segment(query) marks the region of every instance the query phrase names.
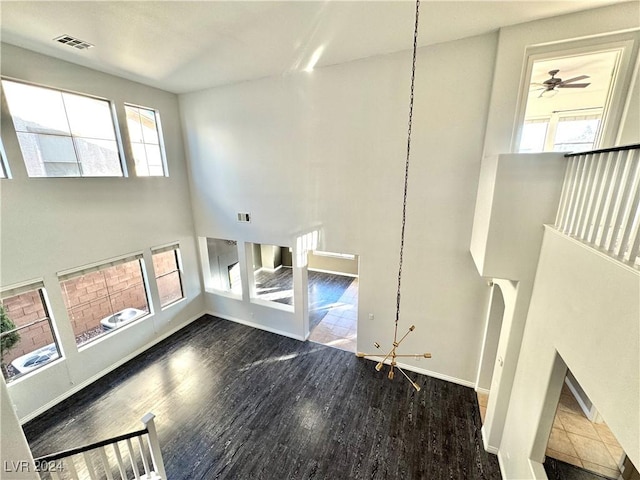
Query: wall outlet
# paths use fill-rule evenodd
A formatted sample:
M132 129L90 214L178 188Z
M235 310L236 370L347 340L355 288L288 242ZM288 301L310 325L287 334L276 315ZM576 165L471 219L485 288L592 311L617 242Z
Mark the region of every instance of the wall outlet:
M241 223L250 223L250 213L237 213L237 221Z
M369 313L368 318L370 320L374 320L374 315L373 313Z

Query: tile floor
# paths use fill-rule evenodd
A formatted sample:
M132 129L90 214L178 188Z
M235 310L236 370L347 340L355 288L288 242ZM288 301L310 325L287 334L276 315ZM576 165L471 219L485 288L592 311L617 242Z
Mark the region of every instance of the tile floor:
M546 453L548 456L610 478L615 479L621 474L618 465L624 454L623 450L605 423L593 423L587 419L575 398L565 384L562 391Z
M317 326L311 331L309 340L314 342L319 343L344 350L354 352L356 351L357 308L358 302L358 280L356 277L339 299L328 307L328 311Z
M484 424L485 417L488 400L488 394L477 392L478 404L479 404L481 419L482 423Z
M618 465L625 453L605 423L597 424L588 420L572 393L565 384L562 391L546 453L550 457L577 466L612 479L617 479L620 474ZM488 399L488 394L477 392L481 418L484 424Z

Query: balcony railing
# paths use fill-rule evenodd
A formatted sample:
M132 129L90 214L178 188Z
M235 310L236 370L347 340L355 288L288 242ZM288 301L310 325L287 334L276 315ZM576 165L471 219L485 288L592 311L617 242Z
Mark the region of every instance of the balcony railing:
M564 183L555 225L560 231L594 247L619 260L640 268L640 144L626 146L565 155L568 159Z
M144 429L115 437L88 445L36 458L35 463L40 472L40 478L45 479L59 480L64 479L83 480L88 479L92 480L113 479L126 480L132 479L141 480L163 480L167 479L154 422L154 417L153 413L147 413L141 420L144 425Z

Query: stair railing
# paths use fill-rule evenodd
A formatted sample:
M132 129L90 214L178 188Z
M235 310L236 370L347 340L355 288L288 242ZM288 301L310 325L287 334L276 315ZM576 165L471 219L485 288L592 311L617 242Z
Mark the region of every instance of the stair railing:
M598 249L610 256L633 266L640 267L640 144L624 146L564 155L569 159L555 225L558 230Z
M144 425L143 429L87 445L59 452L34 459L40 471L41 478L45 479L60 480L64 477L76 480L100 480L105 478L109 480L167 480L166 474L154 421L155 416L151 413L147 413L141 420Z

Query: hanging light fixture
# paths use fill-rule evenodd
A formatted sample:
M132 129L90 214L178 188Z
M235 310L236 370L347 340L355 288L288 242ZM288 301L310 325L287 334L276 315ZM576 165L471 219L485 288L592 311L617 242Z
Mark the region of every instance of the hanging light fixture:
M402 222L397 286L395 322L393 342L391 348L386 355L358 352L357 357L372 357L380 359L375 368L377 371L381 371L386 361L391 365L387 376L392 381L394 377L394 369L397 369L412 385L419 392L421 387L409 377L397 364L397 358L402 357L427 358L431 358L431 353L409 354L398 354L397 350L401 344L410 333L414 331L415 326L411 325L406 333L398 340L398 328L400 312L402 269L405 236L406 214L409 169L414 95L415 74L416 64L419 12L420 0L416 1L412 67L408 124L407 141L407 149L405 165L404 190L402 213ZM384 351L379 343L375 341L374 345L376 349Z

